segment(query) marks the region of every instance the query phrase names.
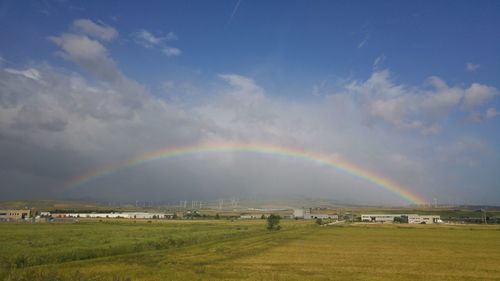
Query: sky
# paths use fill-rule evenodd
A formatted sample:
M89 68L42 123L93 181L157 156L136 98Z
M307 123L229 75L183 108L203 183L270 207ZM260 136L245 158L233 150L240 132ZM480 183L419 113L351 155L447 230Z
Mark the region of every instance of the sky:
M405 205L412 201L358 176L311 161L280 155L234 151L203 153L153 160L127 166L122 164L157 150L214 143L260 144L300 150L354 165L397 184L404 190L432 203L500 205L500 2L496 1L217 1L60 1L0 1L0 199L83 198L123 201L147 200L156 201L201 200L235 197L302 196L331 199L349 203L388 205ZM113 171L79 184L72 184L74 180L104 167L116 167Z

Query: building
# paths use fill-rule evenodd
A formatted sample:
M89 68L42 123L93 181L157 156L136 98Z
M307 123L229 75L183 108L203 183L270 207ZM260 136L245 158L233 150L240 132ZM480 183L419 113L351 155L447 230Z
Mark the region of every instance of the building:
M310 217L310 219L329 219L338 220L338 215L332 214L311 214Z
M401 218L402 215L400 214L362 214L361 217L361 221L366 222L394 222L395 218ZM417 216L415 215L407 215L410 216Z
M240 219L258 219L262 218L262 215L256 214L241 214L240 217Z
M402 215L401 218L401 223L418 224L427 224L442 223L442 221L439 216L435 215Z
M54 213L50 215L54 218L116 218L137 219L160 219L173 218L174 214L158 213L134 212L114 212L112 213Z
M40 212L40 217L50 217L51 216L51 212Z
M30 217L30 210L26 209L24 210L0 210L0 221L12 221L26 219Z
M407 214L361 214L361 221L366 222L391 222L398 221L402 223L417 224L427 224L442 223L440 216L434 215L429 215Z
M303 219L304 217L304 209L294 209L293 212L293 218L299 218Z
M329 219L338 220L338 215L334 214L318 213L311 213L311 209L309 208L307 208L303 210L303 218L306 219ZM294 212L295 214L295 211Z

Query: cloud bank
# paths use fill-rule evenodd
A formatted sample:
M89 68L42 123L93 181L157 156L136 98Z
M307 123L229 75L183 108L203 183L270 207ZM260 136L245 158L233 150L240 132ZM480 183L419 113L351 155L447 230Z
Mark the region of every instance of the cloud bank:
M499 113L490 103L499 96L497 88L477 83L466 85L449 85L439 77L431 77L420 86L408 86L394 81L389 70L374 70L369 78L347 81L340 90L308 102L285 99L268 92L250 77L233 73L215 74L210 85L194 85L208 90L194 102L173 102L152 94L148 88L122 73L105 45L118 36L118 32L112 27L87 20L76 20L66 33L50 37L61 58L72 62L93 79L46 63L33 64L25 69L3 68L0 73L0 155L3 160L0 165L0 185L5 187L5 198L87 196L116 200L168 200L189 199L206 200L220 197L278 195L320 196L360 203L385 204L404 204L401 199L370 184L337 171L310 163L268 156L227 153L153 162L121 171L69 191L63 184L70 178L102 165L120 162L143 153L167 147L215 141L261 142L301 148L343 158L401 183L429 200L435 197L448 202L463 201L489 203L500 203L496 185L499 181L496 171L500 168L498 153L488 142L476 136L464 134L452 138L440 137L447 130L452 115L466 116L480 111L480 122L492 122ZM152 46L161 45L162 38L142 36ZM471 179L483 189L480 195L470 190Z

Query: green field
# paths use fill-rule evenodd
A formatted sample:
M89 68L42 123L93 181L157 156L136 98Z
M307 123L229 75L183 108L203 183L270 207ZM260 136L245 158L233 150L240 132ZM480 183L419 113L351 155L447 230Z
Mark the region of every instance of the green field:
M312 222L298 221L282 221L282 231L266 231L264 220L244 221L214 220L194 221L136 221L121 220L111 221L86 220L73 224L0 224L0 280L219 280L463 280L500 280L500 226L456 225L372 225L360 224L320 227Z

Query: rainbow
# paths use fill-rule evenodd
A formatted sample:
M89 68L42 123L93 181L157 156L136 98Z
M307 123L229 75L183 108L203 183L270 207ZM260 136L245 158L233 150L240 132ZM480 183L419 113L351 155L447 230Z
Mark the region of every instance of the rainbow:
M331 167L361 179L385 190L401 198L410 203L419 205L424 204L426 200L412 192L409 188L387 178L345 160L323 154L296 148L269 144L249 143L224 142L222 143L209 143L175 147L170 147L146 153L129 159L120 163L102 166L70 179L66 182L65 187L71 189L85 184L96 179L100 178L129 167L140 165L147 162L162 159L167 159L192 155L221 153L228 152L245 152L287 157L308 161Z

